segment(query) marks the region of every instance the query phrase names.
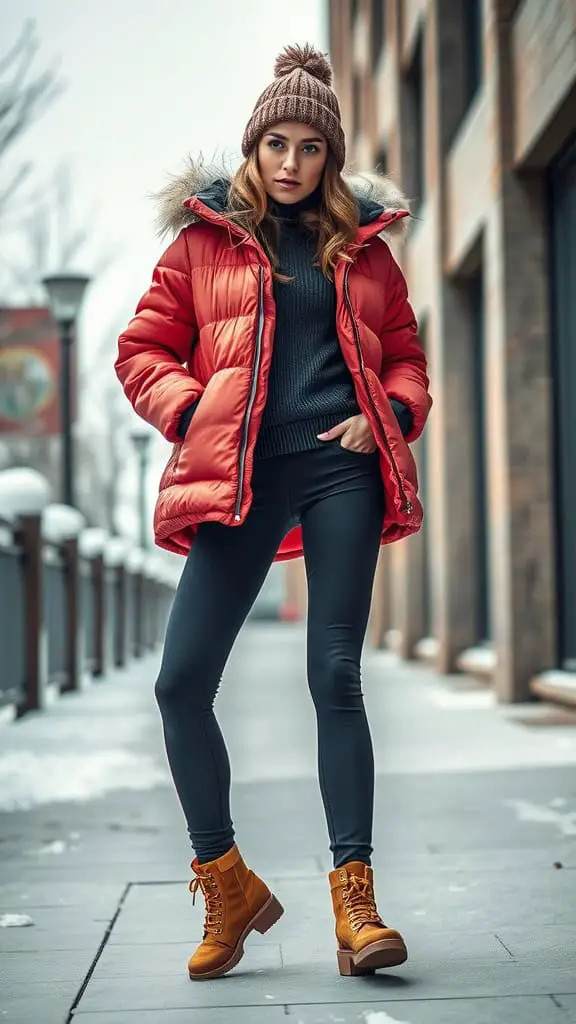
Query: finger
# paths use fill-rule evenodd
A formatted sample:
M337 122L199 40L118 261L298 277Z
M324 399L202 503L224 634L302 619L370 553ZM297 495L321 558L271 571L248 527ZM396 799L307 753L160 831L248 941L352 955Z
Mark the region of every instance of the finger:
M350 425L350 420L348 419L338 424L329 430L317 435L318 439L323 440L332 440L343 435Z

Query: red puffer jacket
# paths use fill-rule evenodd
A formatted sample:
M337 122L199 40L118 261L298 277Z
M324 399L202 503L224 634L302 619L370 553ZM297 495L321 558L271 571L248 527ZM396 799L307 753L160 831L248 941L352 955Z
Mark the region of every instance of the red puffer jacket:
M252 500L251 483L254 449L266 400L275 326L272 269L260 245L223 216L228 181L206 168L191 164L183 178L174 180L161 195L160 227L178 234L157 265L151 286L120 339L115 369L134 410L175 445L160 482L154 522L157 545L184 554L190 549L199 523L210 519L233 527L245 521ZM381 233L399 228L408 212L402 195L385 179L368 176L347 180L358 198L361 216L353 264L341 260L336 269L337 331L344 358L353 378L359 406L371 424L380 452L380 465L387 497L382 543L405 537L421 528L422 510L418 500L416 468L407 441L414 441L422 431L430 406L425 356L419 342L414 315L408 301L404 278ZM412 431L404 440L389 399L396 398L412 409ZM275 557L279 560L302 554L300 529L289 532ZM200 398L184 440L179 439L178 426L182 412Z

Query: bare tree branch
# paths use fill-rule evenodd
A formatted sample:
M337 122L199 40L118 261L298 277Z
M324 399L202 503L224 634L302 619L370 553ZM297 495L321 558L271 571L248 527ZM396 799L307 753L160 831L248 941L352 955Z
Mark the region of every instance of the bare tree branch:
M47 109L64 89L54 66L32 78L32 66L39 47L34 22L30 20L24 24L20 37L0 60L0 169L8 150ZM0 190L0 215L2 217L23 183L29 176L31 168L29 164L24 164L12 174L8 185Z
M12 199L17 190L20 188L24 181L28 179L32 169L32 164L29 162L20 166L17 172L13 173L12 180L4 189L0 194L0 217L3 210Z
M48 69L32 80L27 80L39 46L35 33L35 22L26 22L21 35L12 48L0 61L0 75L8 77L7 81L0 80L0 158L4 156L7 150L48 107L63 90L63 84L58 78L55 68Z

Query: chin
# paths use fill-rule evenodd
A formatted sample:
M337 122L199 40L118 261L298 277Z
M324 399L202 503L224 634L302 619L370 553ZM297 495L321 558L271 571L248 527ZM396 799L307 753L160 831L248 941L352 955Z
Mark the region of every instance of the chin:
M303 188L301 187L294 190L288 190L280 189L274 186L268 192L272 199L277 201L285 205L293 204L304 198L303 193Z

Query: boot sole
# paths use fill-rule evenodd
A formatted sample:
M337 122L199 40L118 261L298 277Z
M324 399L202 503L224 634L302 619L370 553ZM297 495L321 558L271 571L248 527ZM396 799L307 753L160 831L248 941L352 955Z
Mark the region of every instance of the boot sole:
M338 949L337 954L339 973L343 976L357 976L371 974L378 969L398 966L406 962L408 955L406 947L403 943L399 943L397 939L384 939L367 945L363 950L356 954L348 950Z
M284 908L275 896L271 895L264 905L250 921L240 936L230 958L226 963L211 971L195 974L189 971L190 980L196 981L209 980L223 976L235 967L242 958L244 951L244 943L249 934L254 930L263 935L278 922L284 912Z

